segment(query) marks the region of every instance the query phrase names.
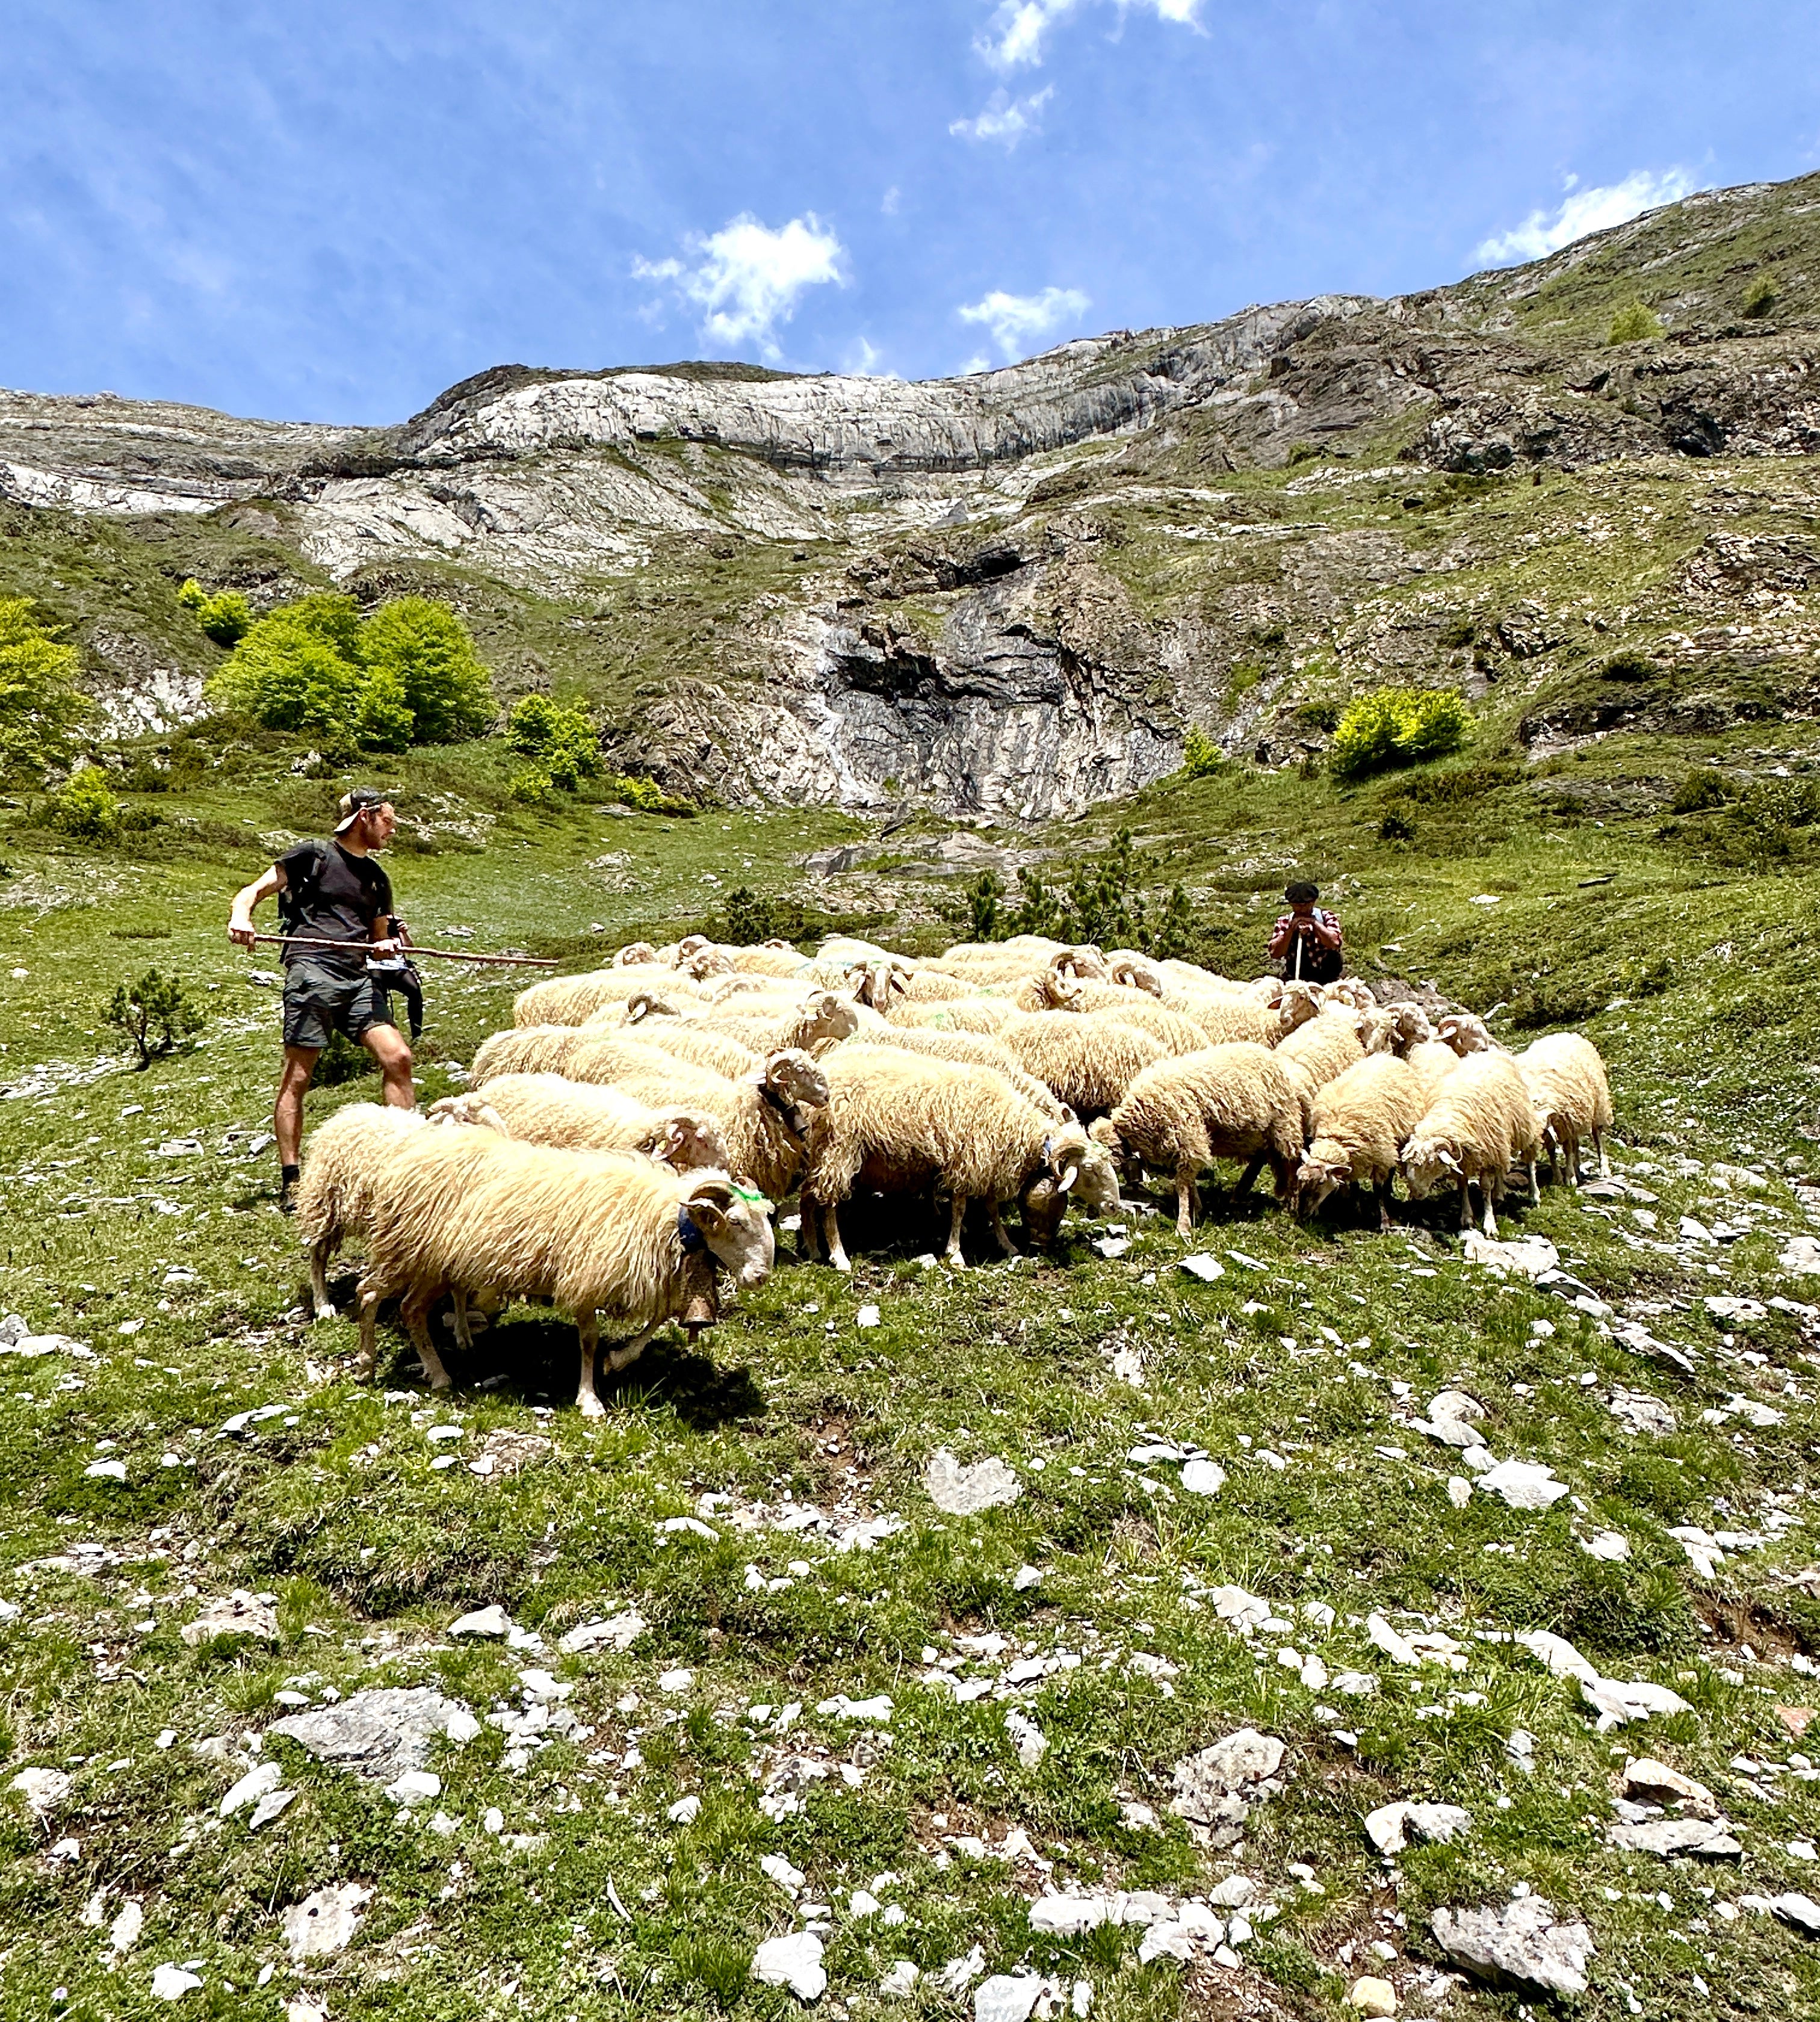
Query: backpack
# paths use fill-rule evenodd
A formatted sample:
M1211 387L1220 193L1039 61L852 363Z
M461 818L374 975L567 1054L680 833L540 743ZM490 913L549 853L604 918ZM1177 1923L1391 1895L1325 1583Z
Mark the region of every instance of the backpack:
M316 840L309 845L312 852L310 870L301 886L290 881L276 894L280 930L287 936L302 932L306 923L305 903L314 894L327 855L327 845Z

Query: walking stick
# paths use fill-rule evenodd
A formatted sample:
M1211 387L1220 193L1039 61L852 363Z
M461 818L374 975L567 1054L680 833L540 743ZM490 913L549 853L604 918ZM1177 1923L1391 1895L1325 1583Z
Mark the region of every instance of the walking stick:
M554 968L558 965L556 959L509 954L492 954L440 950L408 945L399 951L404 958L419 956L481 965L533 966ZM254 934L254 943L334 950L345 954L359 951L365 944L308 936Z

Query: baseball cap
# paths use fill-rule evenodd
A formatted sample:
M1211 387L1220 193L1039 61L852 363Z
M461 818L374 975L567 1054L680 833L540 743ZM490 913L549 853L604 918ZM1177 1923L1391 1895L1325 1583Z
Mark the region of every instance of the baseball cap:
M345 832L363 814L389 804L389 796L379 790L368 787L357 787L342 797L338 806L342 818L337 823L334 832L338 836Z

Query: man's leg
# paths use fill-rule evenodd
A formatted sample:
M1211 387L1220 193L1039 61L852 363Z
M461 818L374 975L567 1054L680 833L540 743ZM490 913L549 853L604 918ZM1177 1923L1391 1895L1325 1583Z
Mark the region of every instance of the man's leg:
M415 1107L416 1100L412 1076L413 1057L409 1045L395 1026L386 1024L374 1024L360 1034L360 1042L375 1059L382 1074L385 1100L389 1105L409 1110Z
M320 1049L317 1047L288 1045L284 1049L283 1065L274 1108L274 1130L281 1168L292 1168L298 1164L304 1100Z

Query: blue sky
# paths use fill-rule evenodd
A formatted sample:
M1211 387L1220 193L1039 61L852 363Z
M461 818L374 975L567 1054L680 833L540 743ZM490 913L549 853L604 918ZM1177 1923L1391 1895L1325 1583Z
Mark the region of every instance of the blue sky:
M1390 294L1514 261L1687 188L1793 176L1820 166L1820 9L1763 0L951 0L416 1L6 0L7 110L0 147L0 385L181 400L271 417L375 422L404 418L453 381L501 361L586 367L707 356L923 378L1024 354L1084 331L1208 320L1246 305L1333 290Z

